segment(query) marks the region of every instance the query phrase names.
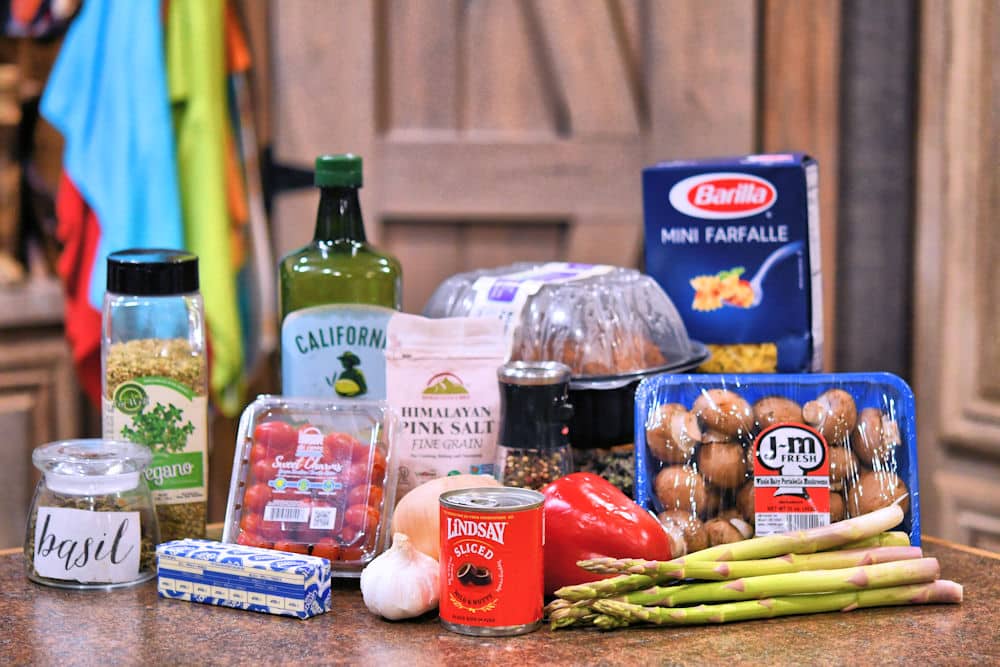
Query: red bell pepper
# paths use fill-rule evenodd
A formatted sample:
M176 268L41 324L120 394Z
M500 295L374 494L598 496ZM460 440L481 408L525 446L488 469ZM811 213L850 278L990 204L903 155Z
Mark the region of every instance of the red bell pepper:
M559 587L606 578L610 576L584 571L575 564L579 560L602 557L666 560L671 559L671 548L667 533L656 518L603 478L589 473L573 473L552 482L541 490L544 496L544 574L546 595L550 595Z

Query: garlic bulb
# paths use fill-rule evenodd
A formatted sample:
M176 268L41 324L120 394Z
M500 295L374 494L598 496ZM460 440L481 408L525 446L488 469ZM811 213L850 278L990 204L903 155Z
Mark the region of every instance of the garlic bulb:
M360 587L366 607L373 613L392 620L416 617L438 607L440 575L438 561L417 550L405 533L394 533L392 547L371 561L361 573Z

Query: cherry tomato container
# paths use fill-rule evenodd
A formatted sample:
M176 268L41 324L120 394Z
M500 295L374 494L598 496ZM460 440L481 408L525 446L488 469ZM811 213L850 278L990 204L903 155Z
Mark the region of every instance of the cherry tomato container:
M365 401L333 402L329 400L266 395L259 397L245 409L239 424L223 537L223 542L317 556L329 559L333 577L358 577L365 564L388 547L395 486L391 462L396 419L385 402Z

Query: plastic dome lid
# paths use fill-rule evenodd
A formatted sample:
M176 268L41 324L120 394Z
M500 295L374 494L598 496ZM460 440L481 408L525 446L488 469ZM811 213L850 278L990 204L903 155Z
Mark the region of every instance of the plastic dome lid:
M142 471L148 466L152 459L151 451L145 446L129 442L97 439L78 439L53 442L36 448L32 455L33 464L44 474L46 486L53 491L73 495L96 495L122 492L136 488L139 484Z
M663 290L651 277L636 270L604 266L521 263L499 268L458 274L445 280L433 294L424 311L430 317L497 315L499 306L490 300L496 297L515 305L520 298L521 304L511 319L517 323L513 338L511 359L529 361L557 361L570 366L574 380L602 380L643 373L691 368L708 356L704 345L690 339L677 309Z

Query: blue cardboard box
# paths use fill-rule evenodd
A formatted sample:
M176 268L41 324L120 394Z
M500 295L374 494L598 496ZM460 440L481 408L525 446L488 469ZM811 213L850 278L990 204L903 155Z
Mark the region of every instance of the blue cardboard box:
M816 161L801 152L701 160L660 162L643 170L646 271L661 285L676 305L691 337L711 345L773 344L776 349L776 372L821 371L822 347L822 299L820 275L818 171Z
M330 562L324 558L197 539L183 539L160 544L157 548L158 570L158 593L161 597L306 619L330 610L331 576Z

